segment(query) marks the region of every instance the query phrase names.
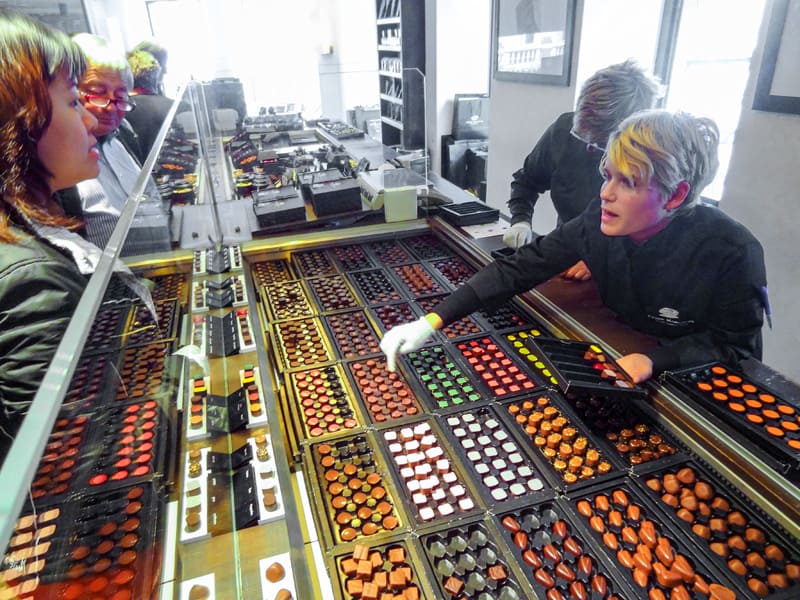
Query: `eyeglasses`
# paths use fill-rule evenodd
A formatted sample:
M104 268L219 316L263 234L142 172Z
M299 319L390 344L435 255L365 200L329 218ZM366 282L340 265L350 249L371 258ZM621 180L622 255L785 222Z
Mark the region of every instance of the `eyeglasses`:
M135 109L136 105L130 98L126 99L110 98L104 95L89 94L81 92L82 97L86 100L87 103L95 107L101 108L105 108L112 103L115 105L116 109L125 112L129 112Z
M605 148L593 142L590 142L586 140L577 133L574 128L570 130L570 134L575 138L580 141L586 144L586 150L590 152L605 152Z

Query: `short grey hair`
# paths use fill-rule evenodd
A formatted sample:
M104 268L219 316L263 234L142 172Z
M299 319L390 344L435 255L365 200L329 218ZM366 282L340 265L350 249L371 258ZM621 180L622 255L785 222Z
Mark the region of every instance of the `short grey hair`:
M612 65L598 71L588 78L583 85L577 103L573 123L573 130L578 137L585 141L604 147L612 131L627 117L635 112L653 107L656 100L662 93L662 89L658 82L633 60L628 59L624 62Z
M704 188L713 180L719 165L718 155L719 135L718 127L711 118L697 117L687 113L653 109L638 112L624 120L612 134L600 165L602 173L609 159L618 170L627 176L636 176L640 181L654 183L665 198L671 197L683 180L689 184L690 189L683 203L673 211L675 215L692 211Z
M124 53L116 51L105 39L99 36L87 33L81 33L73 36L73 39L83 51L87 60L87 68L93 67L107 69L117 72L125 83L129 91L133 89L133 76L131 70Z

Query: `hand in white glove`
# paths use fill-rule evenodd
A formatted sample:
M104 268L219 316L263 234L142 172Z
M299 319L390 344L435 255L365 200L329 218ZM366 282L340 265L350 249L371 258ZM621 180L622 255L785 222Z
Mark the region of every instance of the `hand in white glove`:
M503 237L503 240L506 245L512 248L518 248L532 241L533 234L532 229L530 224L523 222L518 222L510 227L505 233Z
M418 349L434 334L434 329L425 317L422 317L413 322L397 326L386 332L380 344L381 349L387 357L387 368L389 372L394 372L398 354L404 354Z

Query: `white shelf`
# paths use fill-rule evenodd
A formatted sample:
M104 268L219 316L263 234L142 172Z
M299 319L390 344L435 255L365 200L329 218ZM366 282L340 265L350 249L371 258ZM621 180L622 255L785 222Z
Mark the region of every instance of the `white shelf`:
M387 124L400 130L402 130L402 123L388 117L382 116L381 121Z
M380 94L381 99L395 104L402 105L403 103L402 99L391 95L384 94Z

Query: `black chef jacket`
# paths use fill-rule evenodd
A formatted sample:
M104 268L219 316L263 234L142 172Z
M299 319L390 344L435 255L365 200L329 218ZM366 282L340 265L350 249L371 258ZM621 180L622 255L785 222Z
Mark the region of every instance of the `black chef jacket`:
M512 224L523 222L530 224L539 195L549 190L551 199L558 215L558 224L566 222L580 215L589 203L598 197L603 180L598 167L604 152L594 149L589 149L586 144L570 134L574 113L563 113L545 132L525 160L522 167L513 176L508 204Z
M751 356L760 359L762 352L761 328L763 317L760 289L767 284L762 246L748 230L716 208L699 206L689 213L675 217L666 228L640 246L627 237L609 237L600 232L600 200L591 203L581 216L524 246L511 256L500 258L479 272L435 309L446 325L482 307L491 309L502 304L515 294L526 291L581 260L586 262L605 305L617 313L619 318L641 332L657 337L661 345L646 352L654 363L654 372L715 361L731 364Z

